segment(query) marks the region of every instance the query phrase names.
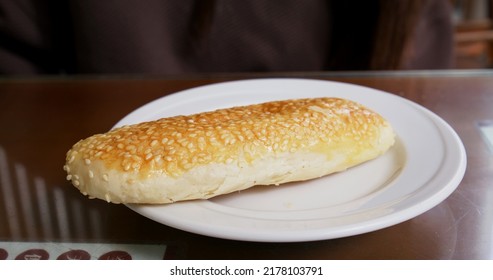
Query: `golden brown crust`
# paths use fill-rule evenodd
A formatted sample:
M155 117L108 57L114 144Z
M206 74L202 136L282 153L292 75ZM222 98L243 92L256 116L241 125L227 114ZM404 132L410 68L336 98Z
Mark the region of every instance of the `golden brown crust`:
M219 110L187 116L179 116L117 128L103 134L94 135L75 144L67 154L65 167L69 180L84 193L114 202L164 203L174 201L173 197L157 198L150 202L143 193L147 187L141 185L138 196L132 195L131 186L158 177L170 183L198 168L213 165L254 165L257 160L271 156L282 158L291 155L311 153L323 155L328 163L335 157L344 156L344 167L355 165L379 155L389 148L393 143L393 133L389 124L381 116L358 104L348 100L333 98L312 98L310 99L288 100ZM124 176L126 181L115 182L126 186L110 186L119 174ZM125 189L125 195L119 194L118 188ZM112 192L105 192L103 188L109 188ZM168 188L164 185L151 187ZM181 187L186 192L187 185ZM325 170L324 173L335 171ZM95 181L96 173L99 178Z

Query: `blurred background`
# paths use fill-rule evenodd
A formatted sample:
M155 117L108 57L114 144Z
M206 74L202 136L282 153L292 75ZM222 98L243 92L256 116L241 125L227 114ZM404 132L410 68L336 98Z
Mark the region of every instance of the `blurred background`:
M10 75L65 74L142 74L179 75L195 73L266 72L391 70L480 69L492 68L493 60L493 1L489 0L344 0L295 0L273 1L260 0L238 1L216 0L148 0L144 2L136 0L73 0L69 1L53 0L42 1L30 0L0 0L0 74Z
M454 7L453 14L453 18L455 33L454 43L455 45L455 57L454 64L455 68L466 69L491 68L493 65L493 51L492 47L493 39L493 1L489 0L454 0L452 3Z

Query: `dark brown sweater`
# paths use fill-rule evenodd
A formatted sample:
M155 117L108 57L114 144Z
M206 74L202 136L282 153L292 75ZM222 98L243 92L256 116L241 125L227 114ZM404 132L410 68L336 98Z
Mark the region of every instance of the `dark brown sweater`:
M368 70L372 68L368 61L377 53L372 49L375 31L375 20L379 15L378 0L355 2L343 9L326 0L249 0L245 1L225 0L206 1L202 0L75 0L71 1L61 0L0 0L0 74L75 74L80 73L103 74L127 73L134 74L180 74L204 72L312 71L337 70ZM426 0L409 35L402 62L397 69L424 69L447 68L451 66L452 50L452 33L449 0ZM381 55L390 55L401 50L379 50Z

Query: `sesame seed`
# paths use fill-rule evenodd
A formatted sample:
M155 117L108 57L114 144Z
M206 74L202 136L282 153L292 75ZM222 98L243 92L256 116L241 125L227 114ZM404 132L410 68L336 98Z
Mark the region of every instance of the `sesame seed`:
M162 158L162 156L161 155L157 155L153 158L154 162L158 163L161 162Z
M90 165L91 164L91 160L87 158L84 160L84 161L86 165Z
M129 171L131 167L131 163L128 163L123 166L124 171Z
M93 171L89 170L88 175L90 176L88 177L92 179L93 177L94 179L94 175Z
M108 182L109 182L109 178L108 174L103 174L102 179L103 177L103 181Z

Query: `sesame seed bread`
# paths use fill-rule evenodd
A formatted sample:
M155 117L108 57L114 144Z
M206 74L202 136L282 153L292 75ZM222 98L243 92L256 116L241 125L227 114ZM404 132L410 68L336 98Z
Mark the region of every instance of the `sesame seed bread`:
M194 199L204 199L249 188L256 185L268 185L313 179L346 169L377 157L389 149L394 144L394 133L391 126L383 117L359 104L348 100L336 98L311 98L270 102L261 104L224 109L187 116L178 116L117 128L103 134L98 134L78 142L67 152L65 168L67 179L85 195L115 203L132 203L161 204Z

